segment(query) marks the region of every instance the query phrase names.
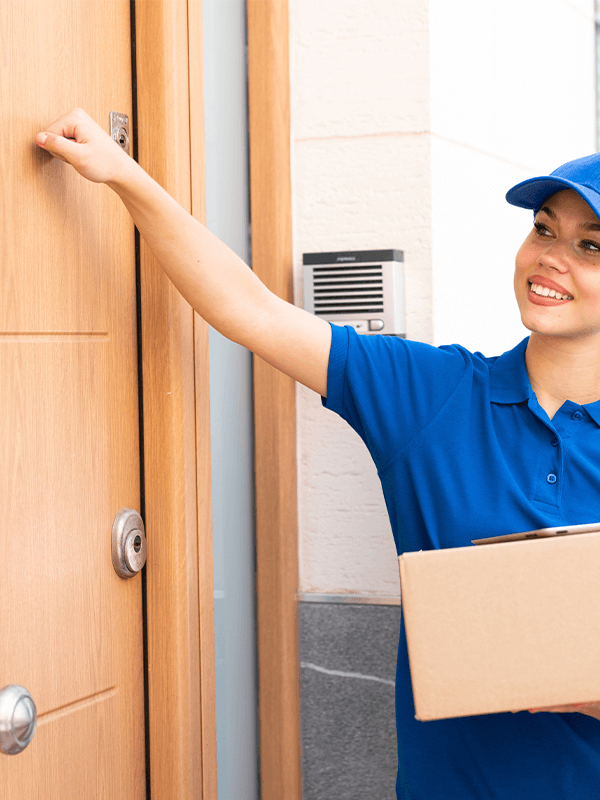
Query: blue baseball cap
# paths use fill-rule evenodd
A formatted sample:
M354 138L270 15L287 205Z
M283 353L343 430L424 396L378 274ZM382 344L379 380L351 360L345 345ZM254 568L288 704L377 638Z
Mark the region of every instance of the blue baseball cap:
M566 189L571 189L577 192L588 204L600 219L600 152L567 163L561 166L549 175L532 178L517 184L506 193L506 200L513 205L538 211L549 197L559 191Z

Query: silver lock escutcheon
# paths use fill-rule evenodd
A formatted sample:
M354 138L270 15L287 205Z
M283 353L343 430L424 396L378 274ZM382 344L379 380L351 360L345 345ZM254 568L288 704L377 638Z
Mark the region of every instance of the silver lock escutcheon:
M9 755L15 755L23 751L31 741L35 733L37 722L37 713L34 701L27 689L21 685L11 684L0 690L0 752Z
M144 524L141 517L137 511L127 508L123 508L117 514L113 523L111 547L112 555L112 562L117 575L122 578L130 578L140 572L146 561L147 549Z
M110 112L110 130L111 136L129 156L130 153L129 118L127 114L116 112Z

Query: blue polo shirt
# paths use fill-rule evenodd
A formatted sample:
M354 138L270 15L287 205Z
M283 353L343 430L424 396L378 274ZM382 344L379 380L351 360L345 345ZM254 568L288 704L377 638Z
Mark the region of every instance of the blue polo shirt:
M528 338L499 357L488 358L457 345L438 347L382 335L359 336L353 328L333 325L325 405L345 419L365 442L377 467L398 553L438 548L470 546L472 539L553 526L600 521L600 401L582 406L567 400L551 420L537 401L526 371L525 356ZM404 800L571 800L600 797L600 721L581 714L536 713L496 714L426 722L415 721L404 625L402 620L396 673L396 711L398 750L397 798Z

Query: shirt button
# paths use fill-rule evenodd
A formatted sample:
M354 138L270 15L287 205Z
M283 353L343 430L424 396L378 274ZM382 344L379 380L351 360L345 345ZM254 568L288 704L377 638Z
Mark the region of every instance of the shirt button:
M575 411L572 415L572 419L574 420L578 420L582 419L583 415L583 413L579 411Z
M547 479L546 479L549 484L554 484L557 480L557 476L553 473L551 473L547 475Z
M552 446L557 447L559 443L559 439L556 435L551 441Z

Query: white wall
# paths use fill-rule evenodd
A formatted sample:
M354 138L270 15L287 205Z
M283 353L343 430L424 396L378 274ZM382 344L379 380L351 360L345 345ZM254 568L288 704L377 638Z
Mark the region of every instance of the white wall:
M490 355L504 351L528 334L518 319L511 286L515 252L531 225L531 212L509 206L503 196L514 183L594 150L594 79L593 0L531 0L479 3L458 0L289 0L292 114L292 175L296 303L302 305L302 253L348 249L396 248L405 250L407 337L437 344L453 341ZM321 406L320 398L298 385L298 472L301 592L399 595L396 554L379 481L366 447L348 425Z
M302 253L351 249L396 248L406 250L406 284L411 299L407 317L409 334L416 338L431 338L430 173L428 90L428 25L426 4L417 0L290 0L292 127L292 173L296 283L296 303L302 304L301 268ZM299 508L301 591L398 594L398 570L393 540L375 467L366 448L346 423L321 406L320 397L298 385Z
M593 0L506 0L499 2L429 0L431 81L430 86L432 182L433 324L435 345L457 342L491 356L511 348L529 333L521 324L512 287L515 253L532 226L532 212L510 206L503 197L511 186L532 176L547 174L563 163L595 151L595 77Z

